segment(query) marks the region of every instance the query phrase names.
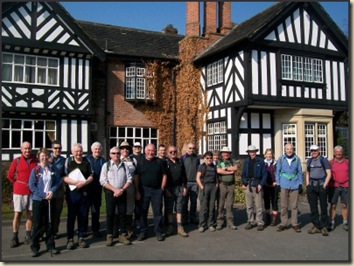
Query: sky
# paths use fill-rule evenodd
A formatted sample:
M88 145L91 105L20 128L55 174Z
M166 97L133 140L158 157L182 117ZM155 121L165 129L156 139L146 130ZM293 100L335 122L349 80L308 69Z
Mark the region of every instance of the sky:
M147 30L160 31L170 23L177 29L179 34L185 35L186 14L186 2L95 2L79 2L69 1L67 2L60 2L74 19L126 27ZM240 23L257 14L277 2L232 2L231 21L233 22ZM320 2L332 18L343 32L348 36L349 14L349 1Z

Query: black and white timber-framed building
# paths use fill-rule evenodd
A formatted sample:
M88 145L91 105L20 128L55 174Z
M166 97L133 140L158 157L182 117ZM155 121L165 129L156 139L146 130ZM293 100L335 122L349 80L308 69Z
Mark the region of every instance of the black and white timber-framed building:
M348 110L349 69L348 58L348 39L318 2L280 2L246 21L234 27L231 31L208 48L194 60L195 65L201 68L201 88L206 92L209 109L200 148L202 154L207 150L219 150L226 145L232 149L234 156L239 157L246 155L247 146L253 144L260 149L258 154L262 154L266 148L272 148L277 158L283 151L284 146L288 141L295 146L295 151L303 161L310 156L308 147L315 143L319 145L323 156L331 157L334 143L333 132L339 115Z
M58 2L7 2L2 4L2 76L1 80L2 92L2 161L9 161L20 154L20 148L23 141L28 141L32 144L32 148L36 150L42 147L51 147L51 143L55 138L61 141L64 155L70 153L72 145L77 142L82 143L85 152L89 152L90 138L89 133L90 121L92 114L92 66L94 60L105 61L105 54L102 49L85 34L75 21Z

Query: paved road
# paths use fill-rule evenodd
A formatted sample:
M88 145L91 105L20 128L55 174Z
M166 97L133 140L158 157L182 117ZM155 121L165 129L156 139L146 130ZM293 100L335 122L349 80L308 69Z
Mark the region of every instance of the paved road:
M200 233L195 225L188 225L186 228L190 235L187 239L174 235L159 243L153 235L152 221L150 217L149 238L141 242L134 240L129 247L116 242L113 247L105 247L105 236L99 239L88 236L87 240L89 247L85 249L77 248L73 250L67 250L65 232L66 221L62 219L61 228L61 238L56 241L56 245L61 253L52 257L45 250L45 243L41 243L40 257L32 258L29 246L22 244L16 248L10 248L11 230L11 222L4 222L2 226L2 261L7 262L58 262L62 261L81 262L87 261L92 262L209 262L285 262L320 262L325 261L335 263L351 262L352 256L350 249L350 236L348 232L344 231L340 225L326 237L320 234L310 235L306 231L312 227L309 215L309 205L305 202L301 202L299 206L301 213L299 217L302 228L302 233L296 233L292 228L278 233L275 227L268 227L263 231L259 232L255 228L248 231L244 229L247 220L245 208L241 206L235 207L234 213L238 230L234 231L224 229L220 231ZM102 217L101 232L105 235L105 229L104 217ZM20 240L23 240L23 228L21 224ZM342 218L338 217L337 223L341 223Z

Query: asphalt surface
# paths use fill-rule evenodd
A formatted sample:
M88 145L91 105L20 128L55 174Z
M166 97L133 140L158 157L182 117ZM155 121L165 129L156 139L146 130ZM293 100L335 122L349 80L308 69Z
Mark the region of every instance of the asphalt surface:
M164 241L158 241L153 233L153 223L152 216L149 217L149 229L148 238L143 241L132 240L132 245L125 246L114 239L114 245L110 247L105 246L105 217L101 217L101 232L104 237L96 238L91 235L87 237L88 248L83 249L78 247L73 250L66 250L66 220L62 219L60 227L60 238L56 240L56 247L60 250L60 254L51 256L45 249L45 243L41 242L40 257L31 258L31 251L29 246L24 244L24 222L22 222L19 235L20 241L20 247L10 248L10 241L12 237L11 221L2 221L2 245L1 262L50 262L54 263L67 262L90 262L97 263L101 262L140 263L150 262L159 263L173 262L180 264L199 262L222 263L220 262L243 263L253 262L306 263L313 262L350 263L352 259L351 233L343 230L341 216L337 216L337 227L326 237L321 234L310 235L307 231L313 227L310 222L309 205L305 202L299 202L300 213L299 218L302 229L302 233L297 233L291 228L281 232L276 231L277 227L266 227L264 231L257 231L257 227L246 231L247 218L244 206L235 206L234 211L235 223L238 229L234 231L226 228L220 231L200 233L196 225L187 225L185 228L189 235L188 239L175 234L169 237ZM340 215L340 204L336 210Z

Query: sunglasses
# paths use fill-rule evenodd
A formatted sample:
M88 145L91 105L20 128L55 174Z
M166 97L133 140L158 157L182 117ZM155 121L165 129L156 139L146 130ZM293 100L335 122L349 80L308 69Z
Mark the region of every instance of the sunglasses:
M63 149L60 147L53 147L53 149L57 150L58 149Z
M171 151L168 153L172 154L178 152L176 151Z
M120 155L120 152L111 152L112 155Z
M196 149L194 147L190 147L187 149Z
M205 159L212 159L212 157L205 157Z

